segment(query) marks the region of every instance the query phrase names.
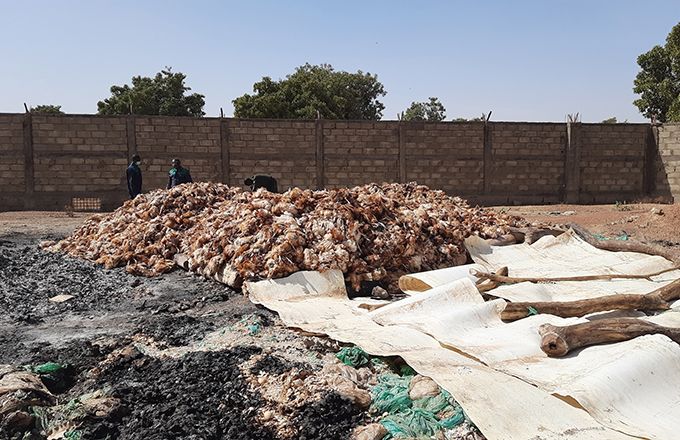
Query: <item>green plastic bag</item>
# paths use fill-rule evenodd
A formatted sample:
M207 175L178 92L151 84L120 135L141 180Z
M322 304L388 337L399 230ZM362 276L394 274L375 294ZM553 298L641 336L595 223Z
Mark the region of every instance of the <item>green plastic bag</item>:
M57 372L65 367L60 364L53 362L48 362L37 366L33 367L33 372L37 374L49 374Z
M256 323L248 325L248 334L251 336L257 335L261 331L261 327L259 323Z
M354 346L352 347L343 347L336 355L337 358L346 365L356 368L362 367L368 365L370 361L370 356L359 347Z

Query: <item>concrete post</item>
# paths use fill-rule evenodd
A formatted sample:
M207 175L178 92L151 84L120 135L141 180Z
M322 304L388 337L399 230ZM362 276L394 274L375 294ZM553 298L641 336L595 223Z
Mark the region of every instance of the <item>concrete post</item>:
M406 155L405 148L405 131L403 123L401 120L398 124L398 181L402 183L408 182L407 181Z
M126 135L127 147L128 161L131 161L132 156L138 153L137 149L136 132L136 119L134 115L128 115L126 118Z
M567 134L567 138L565 156L565 169L564 176L565 180L564 187L564 201L567 203L580 203L580 163L581 155L580 151L581 147L581 123L568 121L566 126Z
M318 118L315 122L315 150L316 172L316 185L317 189L323 189L325 186L325 160L324 156L323 133L323 120Z
M659 148L658 127L651 124L645 138L646 138L644 156L643 181L642 193L646 195L653 195L656 191L656 185L657 161L660 156L659 153Z
M221 172L221 181L227 185L231 185L230 172L230 159L229 136L229 120L222 117L220 117L220 150Z
M493 169L493 153L491 131L491 123L486 120L483 124L483 194L488 195L492 193L491 185Z
M33 127L32 114L28 112L24 115L24 119L22 124L23 136L24 164L25 193L24 202L24 209L34 209L35 204L34 197L34 159L33 136Z

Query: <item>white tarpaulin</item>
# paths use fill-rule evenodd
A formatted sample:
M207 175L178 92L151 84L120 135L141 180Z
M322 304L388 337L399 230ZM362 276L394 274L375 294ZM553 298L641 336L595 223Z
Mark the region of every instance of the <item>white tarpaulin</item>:
M561 318L549 315L537 315L506 324L499 317L505 303L502 299L485 302L465 270L456 270L412 275L434 288L388 305L369 313L346 297L342 275L339 271L297 273L287 278L246 284L251 300L279 312L285 324L309 331L326 334L337 340L355 343L374 355L401 355L417 372L431 377L452 394L488 439L599 439L641 437L659 439L675 439L680 416L680 347L663 335L649 335L621 343L589 347L559 359L548 358L540 349L539 326L544 323L562 325L580 322L587 318ZM637 274L650 273L672 266L666 259L632 253L612 253L596 249L569 233L556 238L545 237L533 245L519 245L496 248L474 240L467 244L475 262L490 271L508 265L511 276L566 276L606 273ZM646 293L672 280L674 272L648 280L624 280L537 284L523 283L494 289L493 294L519 301L568 300L624 292ZM663 325L680 327L680 312L671 311L649 319Z
M455 350L443 347L437 340L420 331L404 325L378 325L361 306L361 302L349 300L345 294L343 274L338 271L321 272L300 272L283 279L246 283L246 288L252 301L278 312L285 324L308 331L327 335L336 340L357 344L370 354L381 356L400 356L419 373L430 377L454 396L468 415L489 440L500 439L532 439L536 440L569 439L630 439L630 437L604 427L583 411L521 380L490 368Z
M504 266L509 267L509 277L558 277L605 274L649 274L674 267L672 263L662 257L630 252L611 252L598 249L590 245L570 231L557 237L544 236L532 245L524 244L501 247L493 247L477 237L469 237L465 243L476 265L471 267L483 266L485 270L493 272ZM680 271L676 270L652 277L653 281L642 279L616 279L609 281L576 281L545 284L523 283L501 286L493 290L493 295L513 301L570 301L614 294L647 293L680 277Z

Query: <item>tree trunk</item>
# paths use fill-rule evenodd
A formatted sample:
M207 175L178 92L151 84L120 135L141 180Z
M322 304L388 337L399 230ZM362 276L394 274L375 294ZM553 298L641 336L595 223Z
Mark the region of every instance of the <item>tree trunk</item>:
M549 324L542 325L538 330L541 337L541 348L549 357L561 357L576 349L592 345L625 341L647 334L662 334L670 338L677 343L680 343L680 329L661 326L644 320L633 318L615 318L613 319L603 319L566 326L560 327Z

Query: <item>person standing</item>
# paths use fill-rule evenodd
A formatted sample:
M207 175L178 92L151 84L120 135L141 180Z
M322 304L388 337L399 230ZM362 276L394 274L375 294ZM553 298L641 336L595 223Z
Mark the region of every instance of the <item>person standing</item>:
M172 159L172 167L169 171L169 174L167 188L168 189L184 183L189 183L193 182L189 169L185 168L181 166L181 162L178 158Z
M132 161L127 168L126 173L128 190L130 199L133 199L142 192L142 172L140 167L141 163L141 157L136 154L132 157Z

